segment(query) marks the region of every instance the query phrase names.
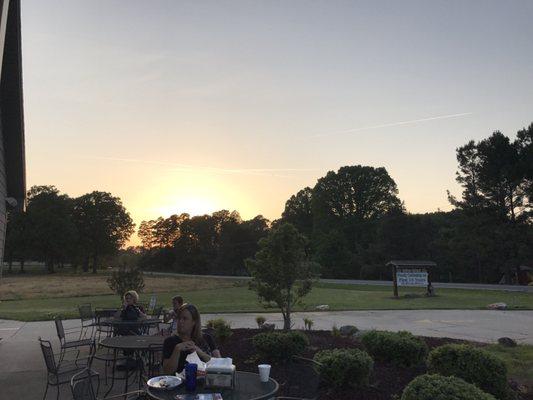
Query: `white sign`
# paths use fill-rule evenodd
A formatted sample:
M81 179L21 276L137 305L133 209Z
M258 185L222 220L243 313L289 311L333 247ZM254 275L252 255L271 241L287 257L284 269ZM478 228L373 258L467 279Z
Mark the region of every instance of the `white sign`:
M397 282L397 286L424 286L424 287L428 285L428 272L413 272L396 272Z

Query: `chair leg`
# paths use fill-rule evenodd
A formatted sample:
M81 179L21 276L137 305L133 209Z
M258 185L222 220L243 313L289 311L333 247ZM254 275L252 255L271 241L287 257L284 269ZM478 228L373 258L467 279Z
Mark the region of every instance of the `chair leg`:
M60 386L58 383L57 387L57 391L56 400L59 400L60 392Z
M43 400L47 399L46 398L47 393L49 385L48 380L47 381L46 388L43 396Z

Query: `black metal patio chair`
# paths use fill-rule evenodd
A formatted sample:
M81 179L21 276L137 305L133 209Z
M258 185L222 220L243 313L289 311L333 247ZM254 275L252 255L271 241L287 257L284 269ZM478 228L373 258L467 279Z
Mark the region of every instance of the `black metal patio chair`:
M66 350L69 349L73 349L78 351L78 357L80 348L86 348L90 350L94 345L93 338L72 340L67 340L66 335L65 329L63 325L62 320L57 316L54 321L55 322L56 330L59 339L61 351L59 360L62 361ZM71 333L77 333L75 332L68 332Z
M144 362L144 372L143 377L145 381L151 378L156 376L161 375L162 367L162 360L163 362L162 354L163 346L159 344L150 344L147 351L145 351L143 356Z
M98 393L100 386L99 377L98 373L93 373L93 371L86 369L79 372L71 378L70 384L73 397L73 400L106 400L116 398L133 399L144 398L145 392L141 390L138 390L120 394L109 396L102 398L98 397ZM96 389L94 388L96 383Z
M59 399L60 393L60 385L67 384L71 381L72 376L81 371L90 367L91 354L88 356L82 359L78 357L74 360L69 360L57 361L50 341L39 338L40 346L42 351L47 371L46 388L43 396L43 400L45 399L50 386L54 386L57 387L57 392L56 399ZM93 372L89 369L87 370Z
M92 307L90 303L87 303L78 305L78 309L80 317L81 323L81 327L80 331L79 340L87 338L87 335L90 331L89 338L93 337L95 326L95 316Z

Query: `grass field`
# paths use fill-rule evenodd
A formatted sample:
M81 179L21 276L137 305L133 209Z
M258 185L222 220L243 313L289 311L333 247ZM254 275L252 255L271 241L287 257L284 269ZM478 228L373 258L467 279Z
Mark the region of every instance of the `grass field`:
M0 288L0 318L30 321L51 319L57 314L65 318L78 317L77 304L91 303L93 307L112 307L120 305L120 299L107 288L106 275L91 275L54 274L45 275L14 276L5 278ZM296 311L314 310L317 305L328 304L331 310L425 309L485 309L488 304L495 302L506 302L510 309L533 309L533 294L514 292L450 289L439 289L436 297L428 298L422 296L422 289L412 288L402 290L412 295L398 299L392 298L392 288L381 286L324 284L316 285ZM249 290L245 281L225 279L176 277L145 277L146 287L140 301L148 302L151 295L156 293L158 304L169 306L171 297L176 294L182 295L186 301L196 304L203 312L252 312L273 311L263 307L258 301L255 293Z
M533 346L529 345L519 345L513 348L502 346L498 344L494 344L483 348L500 358L506 363L508 371L508 376L519 382L532 388L533 382Z

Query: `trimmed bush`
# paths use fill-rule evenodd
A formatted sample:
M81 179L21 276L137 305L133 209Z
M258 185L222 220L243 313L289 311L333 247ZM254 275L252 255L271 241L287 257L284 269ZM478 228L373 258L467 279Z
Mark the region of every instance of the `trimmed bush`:
M266 321L266 318L262 316L257 316L255 319L256 322L258 326L258 328L262 328L262 327Z
M302 354L309 344L307 336L300 332L292 331L294 332L267 332L258 334L253 337L253 344L261 359L273 361L288 361L293 356Z
M411 333L403 331L399 332L369 331L362 335L361 340L369 354L377 361L391 362L396 365L408 367L422 363L426 358L428 351L427 346L423 340L412 335Z
M446 377L439 375L426 374L417 377L406 386L402 395L401 400L496 400L493 396L484 392L474 385L470 384L459 378L455 377Z
M215 319L207 321L206 325L208 329L213 330L216 341L223 342L232 335L231 325L221 318L220 317L219 319Z
M507 398L508 391L507 378L507 370L505 365L502 360L491 354L481 349L466 345L449 344L441 346L431 351L428 358L428 370L433 373L437 373L448 376L453 375L477 386L486 392L493 394L496 398L503 399Z
M322 380L335 388L340 388L347 385L354 386L361 386L368 385L371 372L373 368L373 360L366 352L356 349L335 349L331 350L324 350L315 354L314 359L319 364L316 368Z

